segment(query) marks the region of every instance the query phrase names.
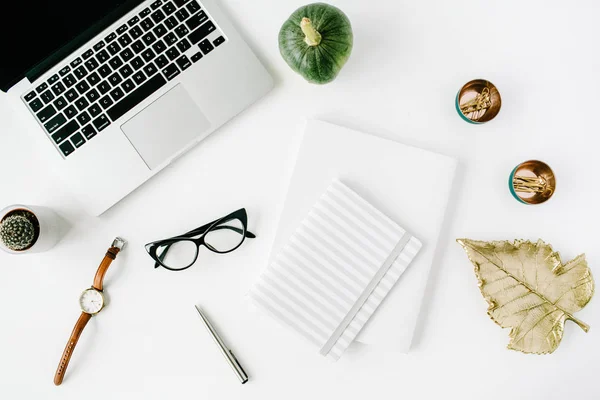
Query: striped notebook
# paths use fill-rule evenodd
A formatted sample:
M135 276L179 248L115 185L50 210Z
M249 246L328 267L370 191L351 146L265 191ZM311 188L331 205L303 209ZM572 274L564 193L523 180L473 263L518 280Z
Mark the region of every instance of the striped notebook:
M312 342L324 356L337 360L354 340L421 248L421 242L383 214L341 182L334 181L319 200L279 254L263 273L250 292L250 297L256 305Z

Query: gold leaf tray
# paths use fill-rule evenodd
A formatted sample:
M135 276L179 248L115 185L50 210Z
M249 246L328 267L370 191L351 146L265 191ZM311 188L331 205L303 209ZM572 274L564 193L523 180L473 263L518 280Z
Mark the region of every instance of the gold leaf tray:
M586 333L590 327L575 317L574 313L585 307L592 298L594 291L594 280L583 254L563 265L558 253L553 251L552 247L540 240L536 243L521 240L485 242L458 238L457 242L463 247L474 266L481 293L489 305L488 314L494 322L504 328L510 328L508 348L526 353L541 354L551 353L557 349L563 337L565 320L571 320L581 327Z

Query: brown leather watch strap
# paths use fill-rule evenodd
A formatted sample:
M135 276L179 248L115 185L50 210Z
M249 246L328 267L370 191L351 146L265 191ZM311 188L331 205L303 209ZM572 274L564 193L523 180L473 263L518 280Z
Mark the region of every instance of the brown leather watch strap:
M63 353L54 377L54 382L57 386L61 384L67 369L70 360L80 336L92 315L83 311L74 328ZM126 241L118 237L113 242L111 247L109 248L96 273L93 284L93 288L102 292L104 276L108 268L120 250L124 248Z
M104 290L103 289L103 281L107 270L118 253L119 253L120 249L116 247L109 248L98 269L95 276L92 287L100 291Z
M82 313L75 326L65 348L56 371L54 379L54 384L58 386L62 383L66 370L76 345L83 330L92 316L88 313L82 312Z

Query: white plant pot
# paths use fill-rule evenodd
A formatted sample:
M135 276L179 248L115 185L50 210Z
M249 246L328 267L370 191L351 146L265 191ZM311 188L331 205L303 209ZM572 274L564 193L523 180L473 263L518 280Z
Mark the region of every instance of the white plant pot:
M60 221L58 215L48 208L41 206L12 205L0 211L0 221L8 214L15 210L25 210L30 212L35 215L39 223L39 235L34 245L27 249L22 251L15 251L8 249L0 240L0 248L5 251L12 254L18 254L37 253L46 251L52 248L58 243L60 235Z

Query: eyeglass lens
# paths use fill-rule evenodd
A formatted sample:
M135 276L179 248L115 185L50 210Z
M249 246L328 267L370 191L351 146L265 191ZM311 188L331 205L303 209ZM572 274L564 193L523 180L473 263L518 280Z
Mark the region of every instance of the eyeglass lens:
M197 244L190 240L182 240L171 244L158 247L157 254L160 258L163 254L162 263L166 266L173 269L182 269L187 267L194 263L197 257L198 249Z
M242 222L238 219L233 219L231 220L222 222L222 223L214 227L208 232L206 234L204 238L205 244L212 250L218 252L228 252L238 247L244 239L244 227Z

